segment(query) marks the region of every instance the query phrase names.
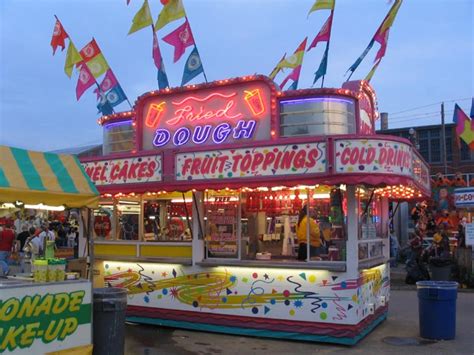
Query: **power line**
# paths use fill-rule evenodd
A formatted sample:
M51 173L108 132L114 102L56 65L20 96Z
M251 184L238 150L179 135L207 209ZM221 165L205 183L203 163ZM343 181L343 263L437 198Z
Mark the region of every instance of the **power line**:
M396 121L400 119L409 118L413 119L416 118L430 117L436 114L438 114L439 116L440 112L438 111L434 111L432 112L420 113L416 113L411 115L397 116L399 117L392 118L389 116L391 119L391 121ZM446 113L452 113L455 111L453 110L447 110Z
M396 112L390 113L389 112L390 116L392 116L403 113L417 110L423 108L439 105L443 102L448 103L452 102L461 101L472 100L472 97L467 97L469 98L463 98L453 99L441 101L434 103L422 106L416 107L409 109L404 110Z

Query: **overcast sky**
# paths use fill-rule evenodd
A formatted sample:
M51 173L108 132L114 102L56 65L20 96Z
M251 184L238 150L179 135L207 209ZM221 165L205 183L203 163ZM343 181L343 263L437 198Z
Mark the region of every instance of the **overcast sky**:
M90 89L77 103L75 96L77 73L70 80L63 71L66 52L58 51L53 58L50 43L56 13L78 50L95 37L107 60L131 102L145 92L157 89L156 72L151 56L152 34L149 27L127 37L133 16L142 5L143 0L132 0L128 7L125 0L0 0L0 57L0 143L34 150L49 150L101 143L102 131L95 121L98 117L95 96ZM378 97L379 111L389 112L390 128L439 123L439 105L423 107L418 110L404 111L446 100L447 122L451 122L455 98L468 114L474 90L473 78L474 0L405 0L391 31L387 52L372 81ZM292 53L305 36L312 40L328 16L328 11L313 12L307 19L307 12L315 0L183 0L207 76L210 81L257 73L267 75L285 52ZM337 0L325 87L341 87L347 69L363 51L391 6L388 0ZM185 60L191 47L176 65L172 63L172 47L160 40L180 24L182 19L162 28L158 34L167 72L172 86L180 85ZM310 87L324 49L323 44L305 55L299 88ZM353 79L363 78L370 69L378 47L377 43L354 74ZM153 18L157 18L162 5L159 0L149 0ZM129 106L124 102L116 110L128 110ZM192 83L198 83L204 80L201 74ZM279 84L284 77L280 76L276 80Z

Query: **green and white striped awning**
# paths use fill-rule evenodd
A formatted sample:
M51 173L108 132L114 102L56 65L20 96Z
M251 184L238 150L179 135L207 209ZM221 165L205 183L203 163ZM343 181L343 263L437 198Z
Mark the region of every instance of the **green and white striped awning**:
M0 146L0 203L11 203L18 201L28 204L63 205L67 207L98 207L99 193L83 169L76 156L31 151L5 146Z

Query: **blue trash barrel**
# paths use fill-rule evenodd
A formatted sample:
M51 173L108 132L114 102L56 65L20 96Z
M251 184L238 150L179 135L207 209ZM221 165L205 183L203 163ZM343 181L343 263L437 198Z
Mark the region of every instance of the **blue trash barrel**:
M456 304L458 283L449 281L418 281L416 284L417 286L419 310L419 318L420 336L427 339L444 340L451 340L455 338L456 326Z

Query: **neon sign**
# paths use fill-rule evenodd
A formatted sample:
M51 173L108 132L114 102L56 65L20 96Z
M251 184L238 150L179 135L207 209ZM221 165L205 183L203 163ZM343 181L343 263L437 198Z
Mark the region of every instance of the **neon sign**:
M161 117L165 111L165 106L166 102L162 102L159 104L151 104L146 116L145 122L146 126L153 128L154 127L158 124Z
M262 115L260 114L264 113L265 109L260 91L260 90L256 89L256 90L249 91L245 91L246 95L245 95L244 99L250 109L255 116Z
M256 127L256 120L251 120L247 121L243 120L239 120L234 127L225 122L218 125L213 128L211 125L195 126L192 130L186 127L182 127L176 130L172 136L168 129L161 128L156 130L153 145L156 147L162 147L166 145L171 141L176 146L182 146L186 144L191 140L198 145L207 142L210 137L215 144L223 144L230 136L236 140L252 138Z
M190 145L203 145L228 143L243 139L269 139L270 135L270 102L265 100L270 94L268 89L260 83L249 88L249 84L209 90L193 91L192 95L174 95L167 99L166 97L159 101L150 103L145 110L144 119L144 142L150 142L149 148L164 147L168 145L179 147Z

